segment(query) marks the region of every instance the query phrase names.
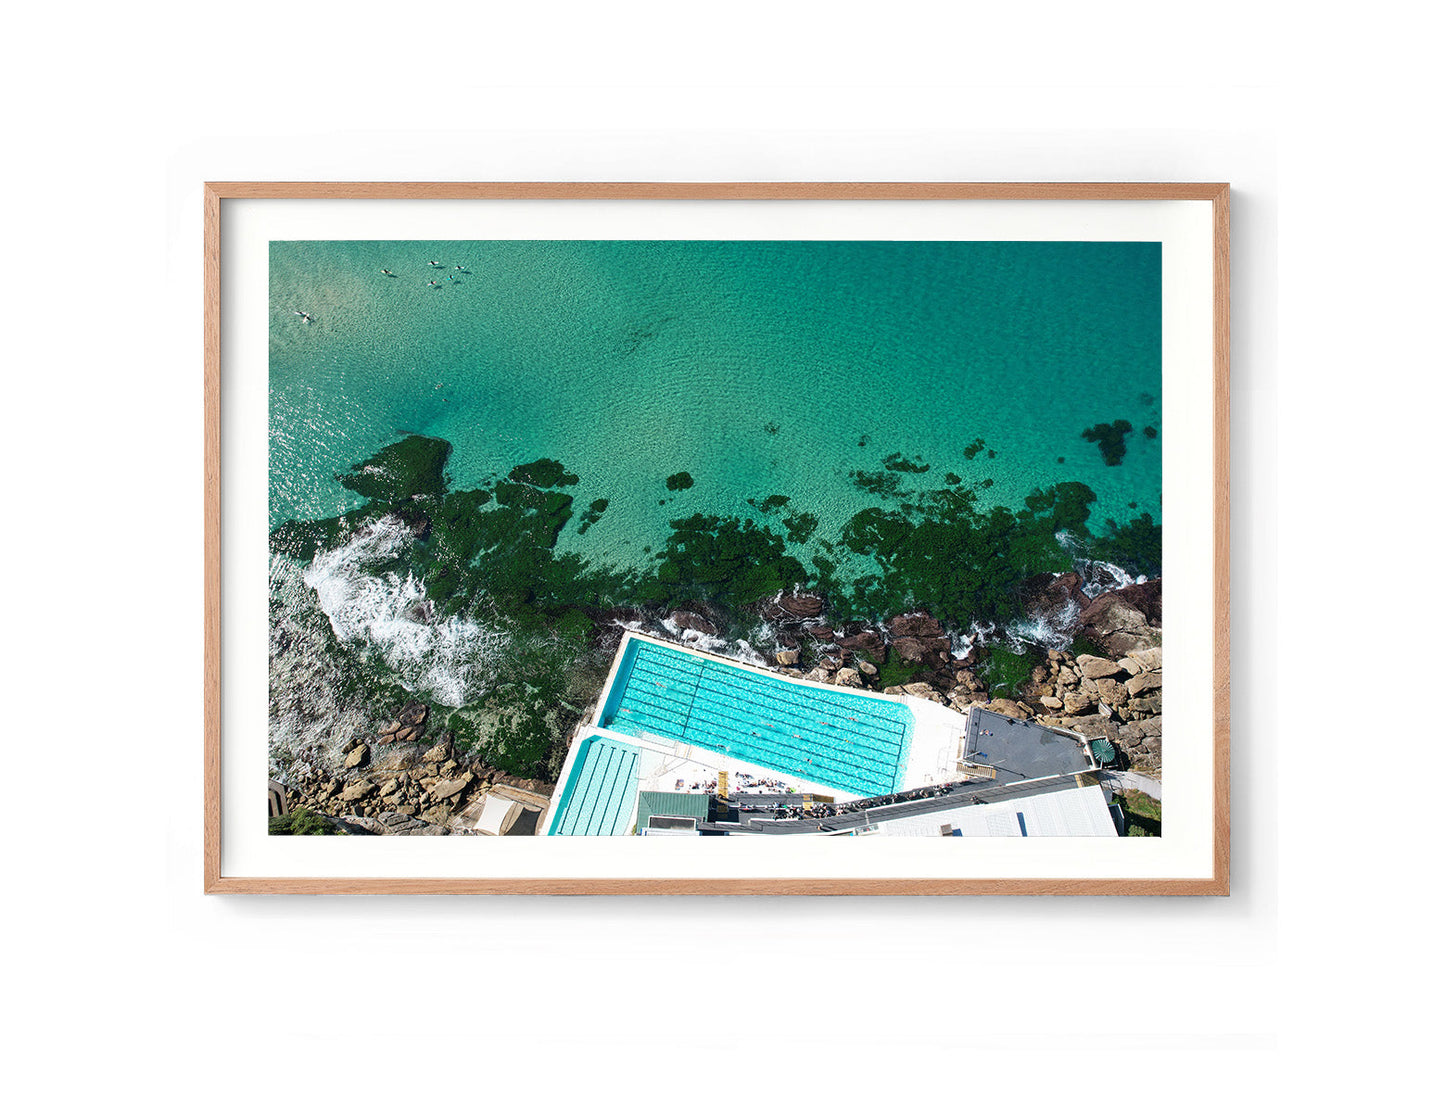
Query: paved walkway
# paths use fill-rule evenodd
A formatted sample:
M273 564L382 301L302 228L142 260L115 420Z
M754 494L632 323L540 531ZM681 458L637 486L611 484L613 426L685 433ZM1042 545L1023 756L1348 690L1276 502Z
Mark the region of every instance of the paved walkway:
M778 819L745 812L735 821L699 823L697 829L723 833L747 832L774 835L833 832L858 828L891 819L916 816L970 805L996 802L1009 798L1037 795L1066 790L1081 786L1074 775L1065 775L1030 782L997 784L953 783L932 789L936 793L889 803L884 801L897 796L876 797L872 805L830 816L804 816L793 819ZM784 805L797 805L797 797L793 796L792 803ZM736 805L738 797L731 797L730 803Z
M1101 771L1099 775L1101 783L1116 790L1139 790L1156 800L1162 800L1162 784L1158 781L1131 771Z

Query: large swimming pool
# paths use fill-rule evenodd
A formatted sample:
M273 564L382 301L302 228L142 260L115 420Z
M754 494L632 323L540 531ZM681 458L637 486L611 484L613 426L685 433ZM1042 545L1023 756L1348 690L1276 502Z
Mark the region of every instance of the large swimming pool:
M649 734L682 742L865 797L898 790L912 737L913 715L906 705L838 689L805 685L636 638L630 640L603 710L601 725L630 736Z

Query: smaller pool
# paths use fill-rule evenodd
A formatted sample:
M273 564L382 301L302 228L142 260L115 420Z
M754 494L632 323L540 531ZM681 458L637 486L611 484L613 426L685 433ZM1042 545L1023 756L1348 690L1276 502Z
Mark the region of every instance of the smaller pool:
M556 812L549 825L548 835L593 836L612 836L625 834L633 811L638 789L638 749L628 743L594 734L581 741Z

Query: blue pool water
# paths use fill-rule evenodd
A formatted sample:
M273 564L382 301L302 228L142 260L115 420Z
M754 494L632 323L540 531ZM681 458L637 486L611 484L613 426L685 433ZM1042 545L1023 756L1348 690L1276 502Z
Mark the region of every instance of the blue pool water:
M913 716L905 705L844 691L804 686L635 638L629 644L603 712L602 726L627 735L654 734L863 796L897 791L911 743Z
M599 736L594 736L583 740L548 832L553 835L592 836L624 835L637 793L638 781L638 749L624 742Z

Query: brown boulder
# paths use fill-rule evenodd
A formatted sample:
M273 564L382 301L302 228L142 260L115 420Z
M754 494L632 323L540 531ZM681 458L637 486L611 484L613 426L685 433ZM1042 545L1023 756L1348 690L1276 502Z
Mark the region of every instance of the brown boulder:
M896 659L903 662L912 663L919 663L923 661L926 651L925 647L921 641L912 637L903 637L895 639L892 643L892 650Z
M1127 585L1111 593L1127 603L1144 614L1147 621L1152 625L1162 624L1162 579L1154 579L1143 583Z
M1130 678L1125 685L1130 696L1137 696L1147 691L1162 688L1162 675L1157 672L1143 672Z
M1162 735L1162 716L1142 719L1129 723L1121 729L1121 737L1133 740L1137 740L1149 737L1157 737Z
M412 767L417 762L417 757L414 751L408 750L399 750L389 754L373 765L375 771L403 771Z
M886 623L889 634L895 639L907 637L922 639L943 638L944 630L941 623L925 612L918 612L894 617Z
M1149 694L1135 698L1128 705L1130 710L1134 717L1144 718L1159 714L1162 710L1162 692L1157 690Z
M800 654L798 650L794 649L778 651L775 655L775 660L779 665L788 666L796 665L800 658Z
M930 684L919 682L904 685L901 689L903 693L938 703L943 703L944 699Z
M430 790L431 797L435 800L447 800L459 794L469 786L474 780L473 774L467 773L455 780L440 780Z
M799 620L818 617L824 611L824 599L816 595L799 593L797 594L786 594L768 604L765 608L765 614L775 620L784 619Z
M996 698L985 704L984 709L1008 717L1020 719L1027 719L1030 715L1030 709L1017 701L1005 698Z
M349 752L344 761L344 767L348 769L357 769L366 763L370 755L370 748L365 744L361 744Z
M1143 613L1118 596L1120 592L1111 592L1094 600L1081 616L1082 632L1085 637L1113 655L1121 656L1132 651L1157 645L1160 640L1160 631L1151 627Z
M1159 671L1162 667L1162 647L1140 649L1128 654L1123 663L1127 664L1132 661L1137 667L1137 671Z
M716 626L701 616L692 612L679 610L671 613L671 620L679 629L695 631L707 635L716 635L718 631Z
M1102 715L1071 717L1067 716L1049 720L1048 724L1057 725L1077 733L1088 739L1104 737L1111 741L1117 740L1121 732L1117 723Z
M1107 678L1102 678L1096 681L1098 697L1101 701L1112 706L1120 705L1127 699L1127 690L1123 684L1116 680Z
M1120 665L1112 660L1081 653L1076 659L1076 666L1081 675L1086 678L1095 679L1113 676L1120 672Z
M837 641L840 647L868 656L875 660L882 660L886 652L885 642L880 632L870 628L866 628L861 631L841 638Z
M1094 705L1094 699L1085 693L1069 691L1062 700L1066 715L1078 715Z

